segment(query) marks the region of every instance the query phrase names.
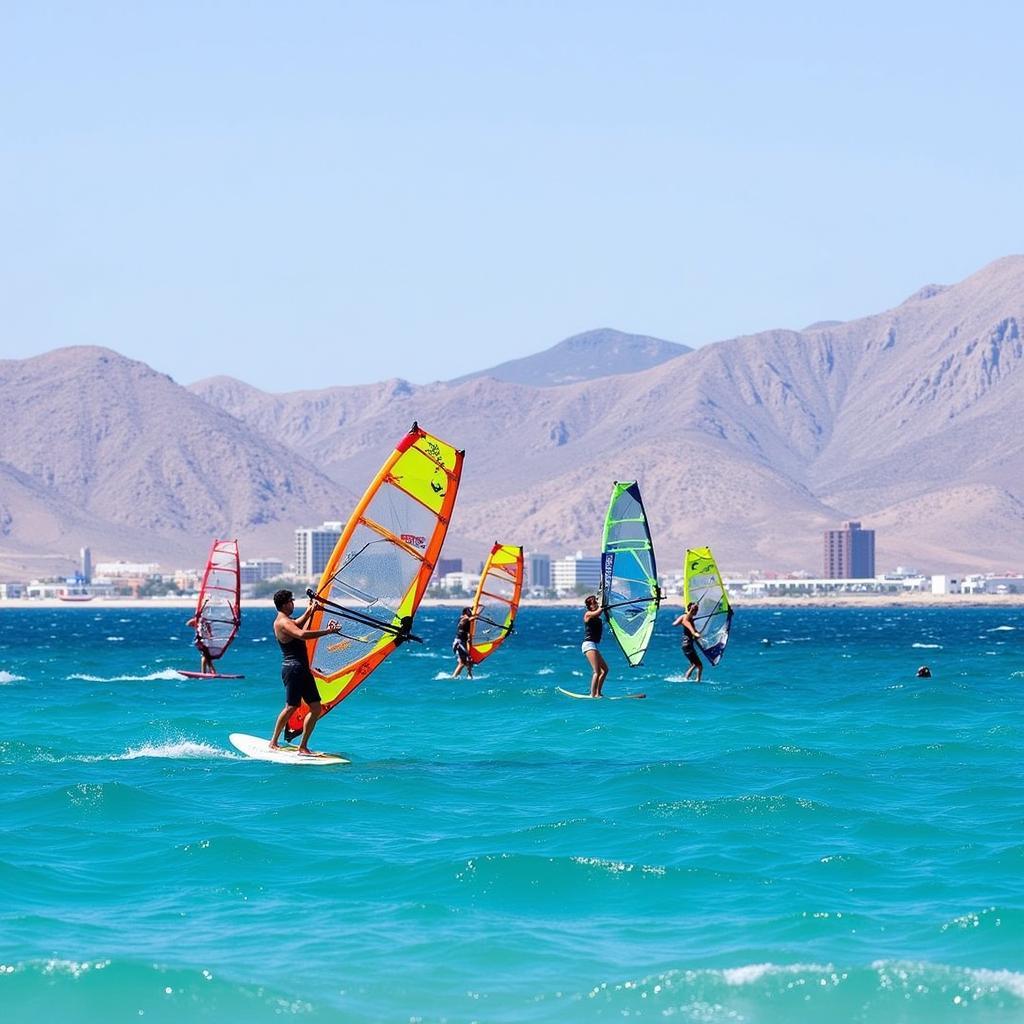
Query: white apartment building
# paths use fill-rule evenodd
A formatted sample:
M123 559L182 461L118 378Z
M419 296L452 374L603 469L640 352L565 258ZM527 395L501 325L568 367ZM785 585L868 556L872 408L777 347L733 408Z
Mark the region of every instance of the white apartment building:
M316 581L322 573L333 550L341 536L344 523L326 521L319 527L296 528L295 533L295 571L297 579Z
M593 589L595 593L599 589L601 576L601 558L597 556L584 556L581 550L574 554L551 562L551 585L559 595L573 593L579 585Z

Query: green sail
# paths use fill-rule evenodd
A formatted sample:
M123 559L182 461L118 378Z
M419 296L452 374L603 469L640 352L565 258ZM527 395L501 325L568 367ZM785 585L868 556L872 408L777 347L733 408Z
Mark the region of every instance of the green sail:
M611 631L631 666L636 667L642 662L653 632L661 595L658 585L654 553L647 519L637 482L615 482L605 521L602 548L602 603Z

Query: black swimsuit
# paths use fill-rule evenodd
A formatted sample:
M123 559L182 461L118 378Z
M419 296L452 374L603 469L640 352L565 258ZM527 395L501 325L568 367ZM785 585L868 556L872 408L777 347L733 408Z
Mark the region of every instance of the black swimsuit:
M599 616L596 616L584 621L584 642L591 642L595 644L600 644L603 632L603 622Z
M293 638L286 641L278 641L283 657L281 672L282 680L286 690L286 705L296 707L304 703L309 704L321 702L321 698L309 665L306 645L305 641Z

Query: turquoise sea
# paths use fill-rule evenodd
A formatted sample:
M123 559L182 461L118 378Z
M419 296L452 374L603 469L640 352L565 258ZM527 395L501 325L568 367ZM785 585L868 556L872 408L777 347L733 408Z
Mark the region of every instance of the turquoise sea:
M577 609L523 609L515 636L469 681L447 679L455 610L423 608L415 625L427 644L407 646L318 728L313 746L347 753L349 767L290 767L245 760L227 745L229 731L268 734L283 697L269 609L247 609L240 638L221 664L247 678L216 683L179 679L172 668L198 666L181 610L80 607L0 611L3 803L0 837L0 1001L8 1014L45 1011L52 1021L568 1022L581 1021L786 1022L1021 1022L1024 1013L1024 608L882 609L865 602L863 609L739 609L726 660L698 686L680 683L683 667L667 609L644 667L630 671L605 639L612 672L605 693L646 690L647 700L573 702L554 689L587 687ZM932 666L932 679L914 678L920 663Z

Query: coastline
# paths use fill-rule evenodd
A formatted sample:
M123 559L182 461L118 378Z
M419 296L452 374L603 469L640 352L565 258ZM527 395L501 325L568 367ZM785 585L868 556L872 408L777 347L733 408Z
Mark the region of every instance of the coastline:
M901 595L881 594L854 594L819 596L803 595L755 598L740 595L732 601L733 607L739 611L745 608L779 608L808 607L837 608L842 607L873 608L991 607L1024 608L1024 594L953 594L910 593ZM98 598L82 602L69 602L54 598L42 599L13 598L0 600L0 611L7 609L127 609L164 608L195 609L195 597L119 598ZM555 599L523 599L520 607L541 608L565 608L582 607L582 597ZM470 597L454 598L426 598L420 607L460 607L472 602ZM273 608L272 600L268 598L242 598L243 607ZM682 595L671 595L662 602L666 608L682 607Z

